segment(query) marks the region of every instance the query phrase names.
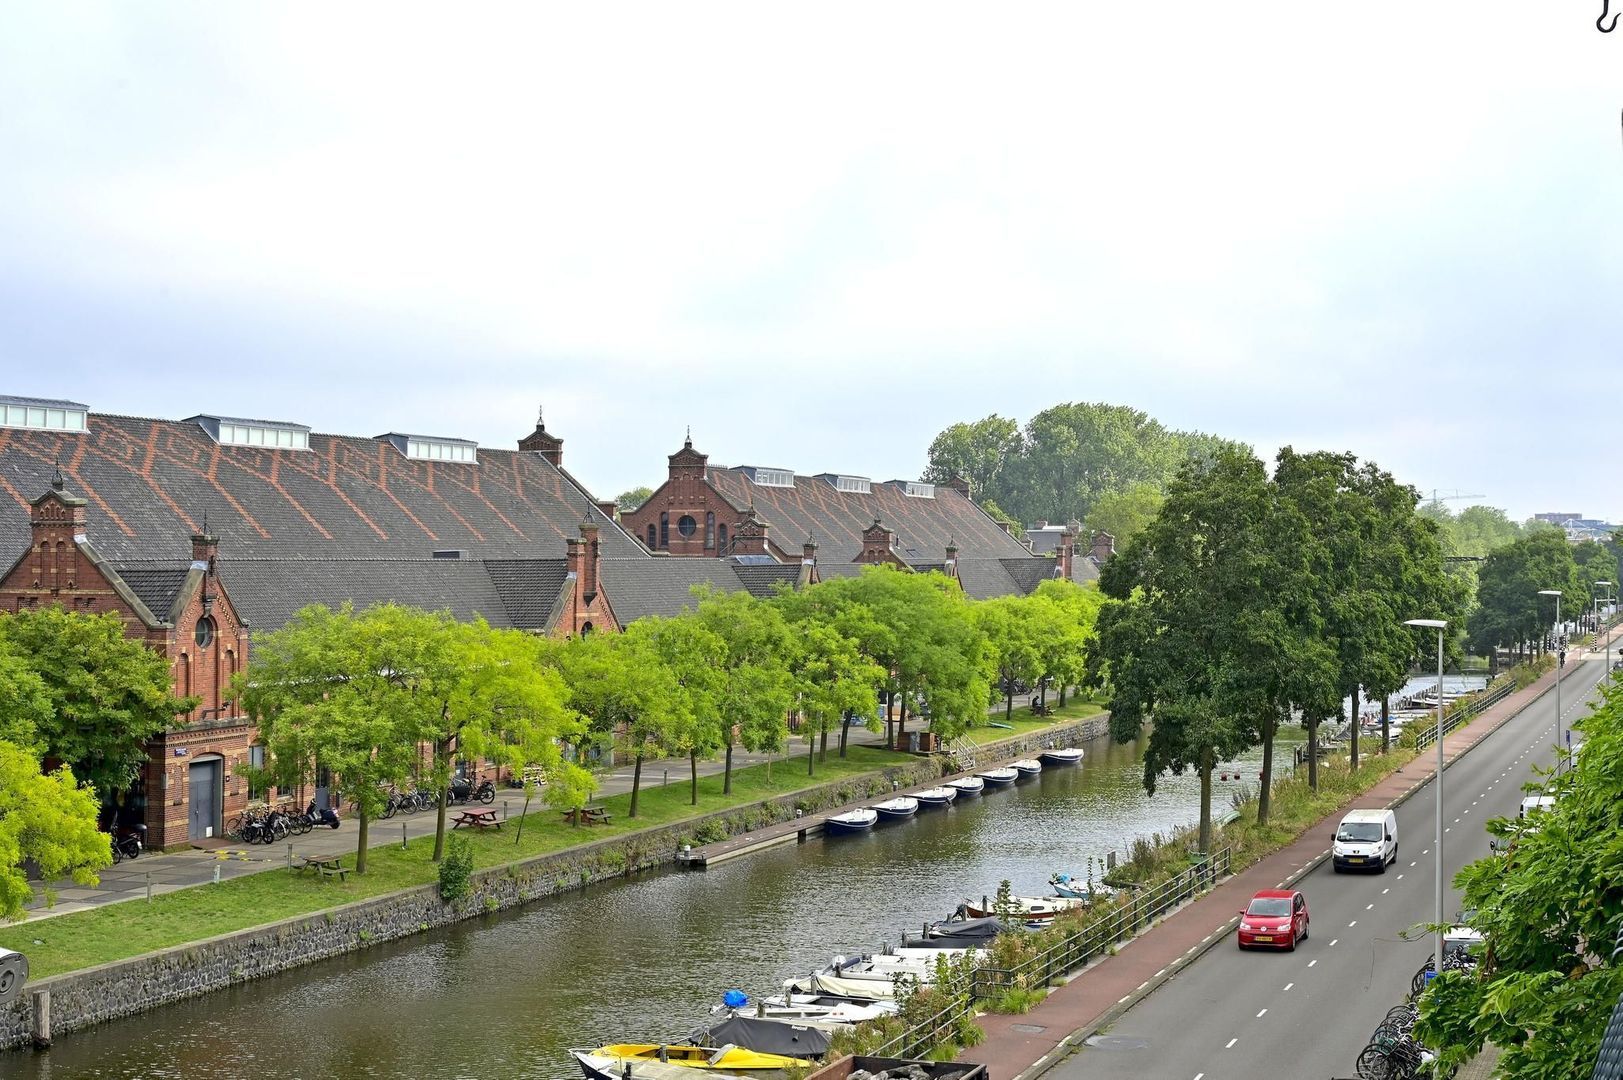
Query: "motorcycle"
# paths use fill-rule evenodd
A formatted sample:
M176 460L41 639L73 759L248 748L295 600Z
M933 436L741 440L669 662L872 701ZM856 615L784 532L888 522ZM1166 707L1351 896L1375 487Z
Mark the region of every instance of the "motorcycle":
M117 829L109 839L115 865L127 858L132 860L138 858L143 851L146 827L143 823Z
M449 803L454 804L464 804L475 801L487 804L493 803L495 798L495 784L487 778L481 778L476 787L463 777L453 777L449 789Z
M305 811L306 817L312 822L313 826L326 826L332 829L339 829L340 819L334 810L330 808L318 808L313 799Z

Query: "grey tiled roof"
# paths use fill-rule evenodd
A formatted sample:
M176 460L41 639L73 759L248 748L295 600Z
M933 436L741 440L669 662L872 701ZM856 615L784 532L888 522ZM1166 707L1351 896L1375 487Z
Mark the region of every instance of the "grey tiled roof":
M1042 581L1054 579L1058 566L1057 560L1052 558L1027 558L1025 559L1005 559L999 561L1022 594L1032 594ZM1073 558L1073 574L1075 568Z
M329 560L243 559L228 560L221 556L218 573L236 609L254 630L274 630L286 624L299 609L316 602L335 608L347 599L359 609L375 604L393 602L432 611L447 610L460 621L481 615L498 628L515 625L483 561L460 559L333 559Z
M545 629L567 581L567 565L564 559L530 559L526 560L485 560L484 565L496 591L503 603L510 625L524 629Z
M206 524L220 539L221 563L238 558L425 557L434 549L461 548L476 558L560 558L588 512L599 524L604 555L633 555L639 550L633 541L592 507L587 495L560 469L534 453L481 447L478 464L406 459L384 439L310 434L308 450L219 445L195 422L92 414L84 433L25 429L0 429L0 551L20 551L29 543L28 502L47 491L58 459L70 494L85 497L89 535L109 560L183 559L190 553L188 537Z
M697 607L691 591L695 585L709 584L722 591L733 592L744 589L745 585L736 571L747 568L735 567L723 560L706 558L650 557L637 559L603 559L600 565L600 577L616 617L623 625L648 616L672 616Z
M966 594L973 599L986 599L994 597L1022 594L1030 590L1022 589L1006 568L1002 559L988 559L960 558L957 565L959 580ZM1048 560L1040 560L1048 565L1052 573L1052 563Z
M796 564L750 565L733 564L732 569L744 588L757 598L769 598L775 594L780 586L793 588L797 583L801 568Z
M159 619L167 618L177 594L185 580L190 568L190 563L121 562L109 564L150 611Z

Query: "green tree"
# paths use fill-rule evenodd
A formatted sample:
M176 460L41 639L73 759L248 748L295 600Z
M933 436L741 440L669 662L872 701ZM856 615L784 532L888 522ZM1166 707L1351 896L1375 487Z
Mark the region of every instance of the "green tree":
M1124 546L1154 518L1164 498L1159 485L1148 481L1137 481L1120 490L1103 492L1095 501L1088 517L1087 526L1091 532L1104 532L1110 534L1118 546Z
M976 422L954 424L938 435L929 448L927 466L923 477L926 481L943 484L955 478L961 478L970 482L973 498L988 499L1000 488L999 482L1007 465L1020 454L1021 440L1018 422L994 414Z
M838 756L846 758L850 728L857 722L876 733L883 729L877 708L878 693L891 688L892 659L898 647L897 632L857 597L857 590L848 587L827 588L820 584L806 589L780 592L772 600L798 636L804 638L815 627L827 628L854 648L863 671L878 671L878 677L868 686L866 699L854 698L841 707ZM826 750L826 729L822 734Z
M44 681L25 657L4 637L0 635L0 739L41 759L45 751L38 732L51 724L51 698Z
M1623 966L1608 958L1619 933L1619 912L1623 912L1623 829L1618 828L1618 808L1623 805L1623 685L1614 679L1605 687L1603 704L1581 723L1588 737L1571 770L1544 779L1555 806L1541 813L1537 830L1503 818L1488 823L1501 852L1467 865L1455 878L1472 925L1486 935L1487 960L1473 972L1445 972L1423 993L1417 1036L1437 1050L1445 1069L1470 1059L1489 1041L1501 1049L1496 1075L1511 1080L1577 1080L1590 1076L1612 1007L1623 993Z
M1025 428L1025 449L1019 471L1020 501L1012 503L1022 518L1064 521L1073 518L1089 520L1095 500L1108 491L1123 490L1140 481L1161 484L1176 461L1174 444L1167 429L1139 409L1098 403L1069 403L1054 406L1033 416ZM1007 507L1012 501L999 499Z
M1050 621L1042 616L1057 616L1057 610L1045 601L1022 596L1006 596L974 603L970 609L976 624L986 641L986 657L1005 701L1005 720L1012 720L1015 683L1035 686L1044 672L1044 654L1041 647L1041 633Z
M1471 648L1484 653L1502 645L1520 650L1526 642L1541 642L1556 618L1552 599L1538 594L1545 589L1561 589L1563 618L1585 610L1589 602L1585 585L1564 534L1558 529L1537 529L1521 539L1490 553L1478 571L1477 603L1469 622Z
M795 646L782 613L776 606L757 600L744 592L724 593L700 592L697 619L723 646L717 664L718 683L715 688L714 708L719 721L725 758L723 791L730 794L735 740L751 751L776 751L782 749L787 737L787 715L793 703L793 687L789 669Z
M710 757L725 746L728 756L728 774L724 781L724 791L731 793L730 773L733 731L723 713L723 694L729 683L724 671L728 658L728 645L696 613L688 612L653 624L652 641L680 699L663 730L655 737L668 753L686 756L690 763L690 802L698 805L698 761Z
M1085 676L1088 654L1095 638L1098 615L1104 599L1096 584L1080 585L1071 581L1056 578L1041 582L1032 596L1058 609L1047 635L1040 643L1043 675L1052 679L1059 689L1061 707L1065 704L1068 687L1082 683Z
M146 744L196 705L196 699L177 699L171 692L170 667L162 654L126 636L123 622L115 613L89 615L70 613L55 606L0 616L0 638L14 658L23 658L38 679L24 692L31 695L43 690L49 705L44 714L33 713L34 738L45 760L69 764L75 777L103 794L128 786L147 757ZM1 700L13 691L0 691Z
M357 614L348 603L336 611L315 604L300 611L285 627L256 639L252 663L239 684L242 701L258 724L270 756L267 769L284 787L302 784L322 766L335 772L357 816L356 873L366 873L370 822L381 812L386 796L383 785L405 782L418 762L418 746L435 738L439 704L421 690L436 643L425 640L423 624L406 609L386 604Z
M25 860L37 863L46 883L70 876L77 884L88 887L98 884L97 872L112 863L109 838L97 829L98 802L93 790L79 785L66 765L45 773L37 757L26 749L0 739L0 919L17 919L35 895L24 868ZM55 900L46 886L47 902Z
M617 513L629 513L638 509L652 496L653 490L646 486L638 486L623 492L615 499Z
M863 655L857 643L830 626L816 620L790 625L793 647L788 664L789 689L808 741L808 776L814 775L816 759L826 760L829 731L848 717L872 711L878 687L884 682L886 672Z

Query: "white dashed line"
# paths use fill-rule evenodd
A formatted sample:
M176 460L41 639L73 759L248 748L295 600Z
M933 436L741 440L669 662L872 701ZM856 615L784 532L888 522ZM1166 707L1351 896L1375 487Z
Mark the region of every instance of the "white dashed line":
M1317 959L1309 961L1307 966L1310 968L1316 965Z
M1292 983L1288 983L1283 987L1282 992L1287 992L1294 987L1294 982L1290 982Z
M1404 874L1400 873L1397 876L1397 880L1402 880L1404 876Z
M1256 1018L1262 1018L1266 1014L1268 1010L1267 1008L1263 1008L1263 1009L1259 1011Z
M1386 895L1390 892L1390 888L1386 888L1382 890L1382 895Z
M1352 920L1348 925L1349 930L1357 925L1357 920Z
M1375 904L1371 903L1367 905L1366 906L1366 910L1372 910L1372 909L1374 905Z
M1339 939L1332 939L1330 943L1329 942L1329 947L1334 947L1338 943Z
M1238 1039L1237 1038L1233 1038L1226 1044L1225 1049L1231 1048L1237 1043Z

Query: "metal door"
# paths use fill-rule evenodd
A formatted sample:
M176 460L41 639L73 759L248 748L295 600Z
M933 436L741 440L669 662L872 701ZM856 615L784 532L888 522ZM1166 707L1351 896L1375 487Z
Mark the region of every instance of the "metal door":
M331 774L329 769L324 765L317 766L313 799L318 809L326 810L332 806L331 792Z
M188 839L195 840L210 838L216 835L220 829L221 790L223 777L222 760L217 759L197 761L189 765L189 818Z

